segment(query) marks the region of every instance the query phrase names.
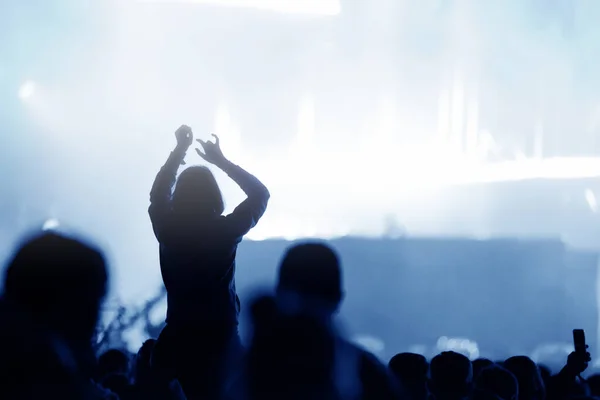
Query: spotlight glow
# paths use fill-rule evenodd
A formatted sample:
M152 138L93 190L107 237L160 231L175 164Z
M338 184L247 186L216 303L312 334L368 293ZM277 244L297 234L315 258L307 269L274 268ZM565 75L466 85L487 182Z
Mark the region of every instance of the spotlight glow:
M35 82L31 81L26 81L20 88L18 94L19 98L23 100L26 100L30 98L35 94L36 86Z
M450 338L443 336L438 339L437 344L437 351L441 352L446 351L454 351L458 353L462 354L468 357L472 360L479 358L480 354L477 343L468 339L462 338Z
M43 225L42 230L47 231L49 231L57 229L59 226L60 225L58 220L51 218L53 219L48 219Z

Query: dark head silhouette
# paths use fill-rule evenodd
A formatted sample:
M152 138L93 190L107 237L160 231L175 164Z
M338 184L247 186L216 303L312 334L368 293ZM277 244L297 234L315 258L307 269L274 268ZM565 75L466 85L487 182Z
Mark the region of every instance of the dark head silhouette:
M476 380L478 376L481 371L485 368L492 366L494 362L488 359L484 358L478 358L472 362L473 370L473 375Z
M468 398L471 395L473 386L472 366L469 359L463 355L452 351L443 352L432 359L430 365L430 380L429 384L431 392L437 400L455 400Z
M515 356L506 360L503 364L504 368L510 371L516 378L518 382L519 394L519 400L530 400L545 399L545 388L538 366L529 358L525 356Z
M222 195L216 180L212 173L207 167L201 166L194 166L188 168L181 173L177 181L172 198L172 206L175 214L182 217L200 217L209 218L215 216L220 216L224 211L224 203Z
M98 357L98 376L100 380L109 375L118 374L126 375L128 372L130 364L130 357L124 352L117 349L109 349Z
M288 249L280 264L278 278L277 290L278 296L288 293L295 293L305 298L313 299L323 307L327 308L332 312L336 311L343 297L342 282L342 272L338 256L330 247L322 243L314 242L309 242L296 245Z
M423 355L411 353L399 353L390 360L388 367L393 374L406 388L414 400L421 400L428 398L427 383L427 378L429 367L427 360Z
M390 370L397 376L403 379L409 379L413 380L426 381L429 367L427 360L423 355L412 353L398 353L390 360L389 365Z
M338 309L343 298L342 271L339 258L333 249L321 242L306 242L292 246L288 249L279 266L275 301L287 328L280 337L287 337L287 341L293 343L301 341L295 335L300 335L306 347L296 346L285 353L277 350L276 354L287 354L291 361L296 358L306 360L305 367L319 366L321 375L313 371L318 377L331 372L332 364L336 366L335 370L336 376L335 383L336 389L349 396L354 396L358 390L363 392L363 398L389 399L401 394L397 383L388 370L376 357L341 338L332 325L333 316ZM264 307L265 321L268 321L268 307ZM299 398L316 398L305 394ZM311 332L303 334L299 332Z
M79 241L53 233L46 233L30 240L20 247L9 264L5 274L4 295L6 300L31 316L40 323L59 333L69 340L91 340L96 326L100 305L106 292L107 280L107 271L103 255L97 250Z
M497 365L491 364L491 365L482 369L476 378L475 383L475 387L477 391L492 394L503 400L518 400L518 383L516 377L509 371L504 368Z

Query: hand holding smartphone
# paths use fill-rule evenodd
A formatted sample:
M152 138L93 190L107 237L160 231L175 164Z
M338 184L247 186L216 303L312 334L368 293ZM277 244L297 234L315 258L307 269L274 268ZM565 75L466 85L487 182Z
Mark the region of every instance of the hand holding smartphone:
M575 352L579 353L580 354L586 354L587 352L587 347L585 337L585 333L583 329L574 329L573 332L573 340Z

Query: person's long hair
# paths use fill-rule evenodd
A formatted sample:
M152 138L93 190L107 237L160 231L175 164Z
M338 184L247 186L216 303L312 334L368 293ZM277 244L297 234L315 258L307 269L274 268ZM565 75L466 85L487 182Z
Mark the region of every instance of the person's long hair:
M222 215L224 211L224 203L222 195L216 180L212 173L207 167L201 166L194 166L188 168L181 173L177 181L172 197L172 208L176 216L185 218L192 217L209 218Z

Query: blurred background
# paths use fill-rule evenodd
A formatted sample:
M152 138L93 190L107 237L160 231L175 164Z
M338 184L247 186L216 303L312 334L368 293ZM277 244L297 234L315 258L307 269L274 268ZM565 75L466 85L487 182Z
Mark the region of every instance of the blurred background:
M361 237L367 250L375 240L385 238L412 245L411 238L461 238L471 244L453 244L451 256L469 253L476 242L511 239L517 242L546 240L554 246L528 261L534 264L560 259L558 270L583 258L569 254L596 254L600 237L598 206L600 195L600 41L600 3L590 0L186 0L175 1L99 0L8 0L0 3L0 156L2 192L0 199L1 256L7 257L17 238L34 227L82 232L108 249L114 274L110 302L138 306L157 293L161 285L157 248L147 215L148 195L154 177L175 143L173 133L180 124L189 124L200 139L218 133L226 156L262 179L273 193L267 214L250 236L246 246L257 246L266 239ZM585 258L590 273L579 281L590 283L585 300L574 299L583 287L577 283L568 288L548 266L529 278L533 281L551 280L573 304L564 314L586 309L586 323L597 331L595 258ZM241 287L270 284L273 274L255 273L257 267L273 270L280 253L273 251L273 257L240 265ZM215 170L230 212L243 197L241 191L220 172ZM380 250L364 262L389 266L390 254ZM461 258L461 266L489 262L491 249L474 258ZM382 336L362 339L379 349ZM192 151L187 164L202 163ZM512 249L507 262L518 263ZM387 302L390 314L400 312ZM421 261L423 270L435 262ZM422 282L443 278L429 275ZM476 273L459 279L474 280ZM490 263L502 271L503 263Z

